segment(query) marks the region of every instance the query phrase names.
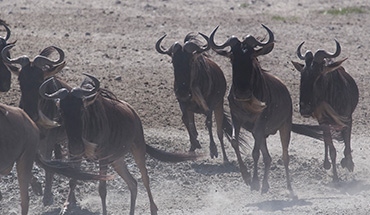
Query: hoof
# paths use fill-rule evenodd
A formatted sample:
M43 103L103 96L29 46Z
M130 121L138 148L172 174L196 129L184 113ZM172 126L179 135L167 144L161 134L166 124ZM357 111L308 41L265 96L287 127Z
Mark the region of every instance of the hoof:
M40 182L38 182L36 178L32 178L31 185L31 187L33 191L37 196L41 196L43 192L42 191L42 186Z
M201 145L200 145L198 140L193 141L191 142L191 146L189 151L191 152L197 150L195 149L200 149L201 147Z
M260 189L260 184L258 179L253 179L251 185L251 191L259 191Z
M43 201L44 206L49 206L53 204L53 200L52 196L48 197L44 196Z
M262 195L263 194L268 192L270 187L268 183L264 184L263 185L261 191Z
M354 164L352 160L352 159L347 158L343 158L341 161L341 164L342 168L346 168L351 172L353 172L354 168Z
M215 147L210 147L210 155L212 159L215 158L219 157L218 156L217 148Z
M327 160L325 160L323 165L326 170L329 170L331 167L331 165L329 161Z
M250 185L251 183L251 176L249 172L240 172L242 173L242 177L244 181L246 184L246 185Z

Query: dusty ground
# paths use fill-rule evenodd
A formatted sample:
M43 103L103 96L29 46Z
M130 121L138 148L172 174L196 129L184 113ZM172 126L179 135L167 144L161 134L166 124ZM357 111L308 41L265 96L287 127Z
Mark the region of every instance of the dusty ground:
M211 1L182 1L166 0L158 1L114 0L98 1L66 0L50 1L0 0L1 18L8 22L12 31L11 41L17 39L17 46L12 51L13 56L26 55L33 57L46 47L52 44L61 48L66 52L67 66L60 75L75 87L82 79L82 72L93 74L102 81L102 86L113 91L122 99L130 103L138 112L142 119L148 144L171 151L186 151L189 147L188 136L181 122L181 115L172 89L173 81L172 65L168 56L158 54L154 48L155 41L164 34L168 35L163 43L167 48L176 41L182 41L185 35L191 31L209 34L215 26L220 25L215 42L222 42L232 35L242 37L248 34L262 37L266 34L260 24L264 23L275 33L276 43L274 50L268 55L260 58L262 66L283 80L290 90L294 105L294 122L315 123L311 120L303 120L298 113L299 74L290 62L297 59L294 51L300 42L305 41L304 50L322 48L332 52L335 48L334 37L342 44L341 58L349 57L343 65L356 81L360 90L360 102L354 114L354 123L352 143L355 170L352 174L337 165L342 182L334 186L331 182L332 172L323 169L323 143L293 133L290 147L292 184L299 200L291 200L286 196L284 170L281 160L281 149L278 135L270 136L268 143L273 162L270 180L271 190L262 196L259 192L252 192L242 181L232 148L227 143L227 151L232 164L224 166L221 157L213 160L208 158L194 162L175 164L162 163L148 157L147 164L151 179L151 187L160 214L366 214L370 213L370 165L369 131L369 81L368 62L370 14L370 7L367 0L344 1L300 0L274 1L270 0L252 1L223 0ZM55 176L54 187L54 205L47 207L42 206L42 197L30 192L31 202L29 214L57 215L67 193L67 178ZM20 214L20 201L16 173L3 177L0 188L4 198L0 203L0 214ZM129 214L129 192L123 180L117 179L108 183L108 214ZM77 190L80 209L74 214L101 214L101 206L96 182L81 183ZM136 209L136 214L149 214L149 199L139 178L139 191ZM0 102L17 106L19 99L19 87L14 76L11 91L0 98ZM208 137L204 127L204 117L198 117L200 138L204 147L198 152L208 154ZM215 61L222 67L230 84L231 67L228 60L211 53ZM336 11L340 8L351 9L348 14L333 15L322 11ZM251 147L245 149L245 162L251 167ZM345 145L337 143L338 165ZM34 173L43 181L43 171L35 166ZM129 168L138 179L138 171L134 164L130 163ZM251 137L248 142L253 145Z

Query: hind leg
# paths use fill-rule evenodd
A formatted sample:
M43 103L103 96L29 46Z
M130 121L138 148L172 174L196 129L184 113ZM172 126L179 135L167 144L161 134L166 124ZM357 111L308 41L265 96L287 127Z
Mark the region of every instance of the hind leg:
M32 176L32 172L33 162L34 158L30 156L24 155L22 155L22 156L17 163L16 166L20 191L21 201L21 205L22 215L26 215L28 214L29 204L29 197L28 188L31 181Z
M125 163L124 158L121 157L112 163L114 169L122 178L126 183L127 184L130 191L131 196L130 211L130 215L134 215L135 208L137 195L137 182L132 176L129 172Z
M206 115L206 126L208 129L209 136L210 140L210 154L211 158L217 158L218 156L217 148L214 141L213 137L212 126L212 111L209 111Z
M149 183L149 177L145 162L146 146L144 141L143 139L139 142L143 144L135 144L132 148L132 153L134 157L136 163L140 171L142 180L147 192L149 198L151 215L156 215L158 210L157 206L154 202Z
M214 111L215 115L215 119L217 128L217 135L220 142L223 156L223 159L224 163L229 163L229 161L226 152L223 139L223 125L224 115L223 102L222 102L218 105L217 105Z
M102 180L100 180L99 183L99 194L101 198L102 206L103 215L107 215L106 198L107 192L106 185L106 181ZM99 165L100 170L99 174L102 175L107 175L107 171L108 167L106 163L100 162Z
M353 162L351 152L352 154L351 145L351 136L352 120L351 122L347 128L342 131L342 135L344 140L345 145L344 154L345 157L341 160L341 165L343 168L347 168L351 173L354 169L354 164Z
M284 124L279 130L282 147L282 157L284 165L286 176L287 188L290 193L291 198L292 197L295 197L291 184L289 169L289 164L290 160L288 150L290 142L291 132L291 119L290 121Z

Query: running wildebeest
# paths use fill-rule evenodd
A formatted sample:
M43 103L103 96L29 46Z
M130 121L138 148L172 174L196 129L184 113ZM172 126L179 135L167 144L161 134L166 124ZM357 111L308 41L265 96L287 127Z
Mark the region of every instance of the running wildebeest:
M166 54L171 57L174 70L174 89L176 97L179 103L182 114L182 120L185 125L189 135L191 144L190 152L202 147L197 139L198 134L194 122L194 113L200 113L206 115L206 126L208 129L210 141L210 154L211 158L218 157L217 148L214 141L212 131L212 116L214 110L217 129L218 138L221 144L224 162L229 162L225 151L223 139L223 128L226 132L228 127L231 132L231 127L226 116L224 114L224 97L226 89L226 81L223 73L219 66L204 54L209 49L208 42L206 47L201 47L198 40L194 34L190 33L185 37L183 46L177 42L172 45L169 49L165 50L160 45L166 35L162 36L156 43L156 50L161 54Z
M87 75L88 77L81 85L70 90L65 88L61 88L52 93L46 93L45 90L49 85L57 82L54 78L49 79L42 84L39 93L45 98L59 101L61 114L65 127L68 138L68 145L69 153L72 157L80 159L83 155L92 160L98 160L101 174L106 175L109 163L111 164L116 172L124 179L127 184L131 194L131 199L130 214L134 214L137 191L137 182L131 175L128 170L123 156L129 152L131 152L140 171L144 185L147 191L149 197L151 214L157 214L157 207L154 203L149 184L149 178L146 167L145 158L146 153L159 160L173 162L177 162L196 159L198 156L191 154L178 154L165 152L154 148L145 143L143 130L141 121L135 110L126 102L118 100L113 93L105 89L100 89L100 82L93 76ZM62 212L67 213L70 206L75 204L74 189L76 186L76 180L71 180L69 194ZM103 214L107 215L106 202L106 181L100 181L99 186L99 192L102 203Z
M40 144L40 150L42 155L44 155L46 159L51 159L53 150L56 158L59 159L62 157L60 143L64 141L66 138L64 127L53 121L53 119L58 117L58 110L53 101L46 100L42 99L38 93L38 90L43 81L59 72L65 65L64 56L64 52L59 48L52 46L46 48L38 55L33 59L31 59L26 55L15 58L9 58L9 50L16 45L12 44L5 47L2 51L2 58L8 67L11 66L17 68L12 70L13 74L17 75L21 91L21 97L20 106L39 127L43 137ZM44 196L43 201L44 205L51 205L53 201L51 189L52 185L53 174L46 170L45 181ZM55 51L57 51L59 55L59 59L54 61L47 57ZM60 82L64 87L69 88L67 84L61 81ZM12 65L21 65L20 69ZM51 91L55 89L47 89Z
M38 153L38 146L40 133L38 128L25 112L20 108L8 106L0 103L0 180L1 177L10 173L15 163L16 163L17 176L20 190L21 202L21 214L24 215L28 214L29 200L28 187L32 177L32 169L35 159L40 166L50 171L54 171L61 174L81 180L106 180L113 179L109 177L89 174L80 172L78 169L72 169L62 163L56 162L55 161L51 162L43 159Z
M323 131L323 135L325 147L324 169L330 169L331 165L328 158L328 149L333 167L333 181L339 181L336 166L336 150L333 143L332 136L332 131L338 132L345 144L344 157L341 161L342 168L346 168L352 172L354 168L351 152L352 152L350 143L352 126L352 115L358 103L359 95L359 90L354 80L345 70L341 65L346 59L339 61L333 62L332 59L339 56L341 52L341 46L336 39L336 49L335 53L329 53L324 50L319 50L314 54L309 49L303 57L301 53L301 48L304 42L299 45L296 52L299 59L305 60L305 64L292 61L293 65L301 73L300 88L300 114L304 117L312 117L316 119Z
M11 70L16 68L10 65L5 65L3 61L1 59L0 62L0 78L1 82L0 87L0 92L5 92L9 91L11 83ZM0 37L0 51L6 46L10 44L15 44L15 42L9 43L7 43L8 39L10 38L11 32L6 22L0 19L0 26L3 26L7 32L5 37ZM8 56L9 58L9 53Z
M269 154L266 142L266 137L279 131L283 150L282 154L286 175L287 187L291 194L294 195L291 185L289 174L289 160L288 149L290 138L292 123L292 101L288 89L280 80L261 68L260 64L257 57L271 52L274 46L274 34L270 29L262 25L267 31L269 35L269 40L264 43L259 41L254 37L249 35L242 41L233 36L227 40L224 44L220 45L215 44L214 37L218 27L214 29L209 38L209 45L219 54L230 57L232 66L232 85L228 97L232 120L233 127L232 140L232 145L236 154L242 176L246 184L250 184L252 190L260 190L260 184L258 174L258 162L260 155L260 151L262 152L265 169L262 186L262 194L269 190L268 178L272 159ZM255 142L252 154L254 161L254 171L252 181L251 176L246 167L241 156L239 146L239 136L241 127L251 132L254 138ZM229 51L224 48L230 47Z

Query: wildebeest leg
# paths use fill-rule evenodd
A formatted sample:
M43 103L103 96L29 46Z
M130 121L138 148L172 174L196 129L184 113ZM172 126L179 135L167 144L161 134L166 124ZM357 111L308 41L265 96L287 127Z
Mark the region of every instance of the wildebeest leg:
M52 205L53 201L52 187L53 175L54 175L51 171L45 170L45 183L43 201L44 206ZM52 156L52 152L54 148L54 140L53 136L55 136L50 132L49 131L46 137L47 138L42 139L40 145L40 150L47 160L50 160Z
M76 202L75 191L74 193L77 184L77 180L73 179L70 179L69 182L69 190L67 198L60 213L60 215L64 215L68 214L73 207L76 207ZM76 168L79 168L81 165L81 161L77 161L72 165ZM79 158L72 157L71 160L74 160Z
M286 174L287 188L289 190L291 197L294 197L295 196L293 192L293 190L291 184L289 169L289 165L290 159L288 151L289 145L290 144L291 130L292 125L291 120L291 119L285 123L279 130L282 147L282 156Z
M215 115L215 119L217 128L217 132L218 138L220 142L223 155L224 164L225 163L229 163L229 162L225 149L223 138L223 130L222 126L224 118L224 115L223 102L220 102L216 107L214 110Z
M196 149L201 147L198 140L197 139L198 133L197 133L194 121L194 113L185 109L182 105L180 105L182 112L182 120L186 127L190 138L191 146L189 151L193 152Z
M60 213L60 215L65 215L69 214L69 213L71 209L72 208L76 206L76 200L74 192L75 188L77 184L77 180L73 179L70 179L69 184L69 189L68 196L66 200Z
M329 148L329 152L333 168L333 181L336 182L339 180L338 178L336 166L336 150L333 143L331 134L329 126L324 126L323 129L323 135L325 144L327 144Z
M32 176L32 171L34 156L35 155L29 152L25 152L21 157L17 163L16 166L20 191L21 201L21 210L22 215L27 215L29 207L29 196L28 189Z
M149 177L145 161L146 147L145 142L143 136L142 138L140 137L141 140L136 141L140 144L135 144L132 148L132 153L138 168L139 168L141 175L142 180L147 192L149 198L151 215L157 215L158 208L154 202L150 187Z
M344 169L346 167L348 170L352 172L354 168L354 164L352 158L351 151L352 153L351 146L351 136L352 120L349 125L346 125L349 127L347 127L341 132L344 140L345 145L344 154L345 157L341 160L341 165Z
M129 172L125 163L124 158L121 157L115 161L112 164L115 171L121 176L128 186L129 190L130 190L131 198L130 211L130 215L134 215L136 201L137 195L137 182L132 176Z
M331 168L331 165L329 161L328 156L329 145L324 141L325 148L324 163L324 167L327 171L328 170Z
M261 147L264 145L266 145L266 140L263 136L259 135L254 135L255 143L254 142L254 147L252 152L252 156L254 161L254 165L253 176L251 186L251 190L259 190L260 188L260 186L258 174L258 159L259 161ZM265 177L266 175L266 162L265 164ZM263 153L266 153L267 147L264 152ZM264 157L264 160L268 158L266 157L266 158ZM263 155L266 156L266 155L265 154ZM268 152L267 153L268 155Z
M266 138L264 138L262 142L261 140L261 150L263 157L263 159L265 167L263 180L262 184L262 188L261 192L264 193L268 192L268 191L270 187L268 181L271 164L272 159L268 151L266 140ZM257 170L256 173L257 175ZM257 179L258 181L258 176ZM257 161L258 163L258 160ZM256 168L256 165L255 166ZM253 185L253 182L252 183Z
M107 214L106 203L106 198L107 192L106 185L106 181L102 180L100 180L99 183L99 194L101 199L102 205L102 209L103 213L101 214L105 215ZM100 170L99 174L102 175L107 175L107 171L108 167L106 163L104 162L100 162L99 165Z
M247 168L244 163L242 158L241 157L239 146L239 136L241 125L241 123L233 118L233 133L231 142L232 146L233 147L236 154L239 165L240 170L244 181L248 186L251 182L251 176L247 169Z
M212 125L212 111L208 111L206 115L206 126L208 129L210 141L210 154L211 158L218 157L217 147L216 146L213 138Z

